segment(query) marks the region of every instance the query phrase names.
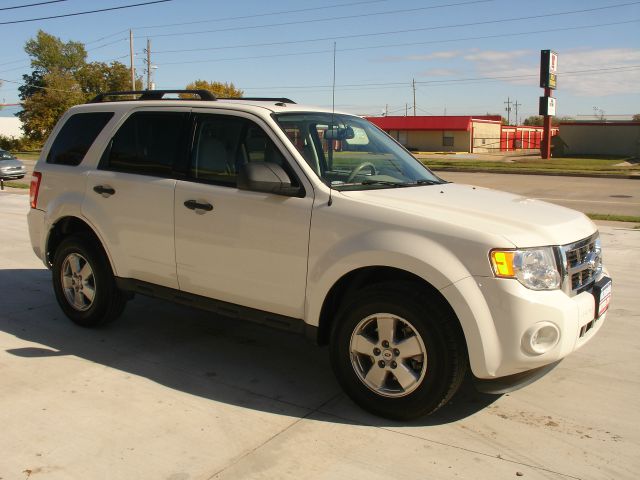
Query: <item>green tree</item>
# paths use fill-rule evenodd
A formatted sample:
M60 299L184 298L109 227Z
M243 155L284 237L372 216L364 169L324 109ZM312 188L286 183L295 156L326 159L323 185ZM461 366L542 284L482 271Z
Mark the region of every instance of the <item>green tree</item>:
M101 92L131 90L131 85L130 70L122 63L115 61L109 65L102 62L94 62L83 65L77 72L75 76L79 83L84 93L89 97L94 96ZM142 81L139 76L136 80L136 89L142 89Z
M544 122L543 116L535 115L534 116L530 116L528 117L523 121L523 125L528 126L542 126Z
M118 61L108 64L100 62L86 63L87 54L83 43L71 41L65 43L61 39L40 30L35 37L26 42L25 50L31 59L31 72L22 76L24 83L19 88L23 109L16 115L22 120L24 133L30 140L42 142L48 135L61 115L71 106L85 102L100 92L112 90L130 90L130 73L127 67ZM141 88L142 82L139 76L136 80L137 87Z
M223 98L239 98L243 96L243 91L235 87L233 83L211 81L201 80L199 79L189 84L184 88L188 90L193 89L203 89L212 92L216 97Z
M23 110L18 114L22 121L25 134L29 139L40 142L44 141L51 132L57 121L67 109L85 101L86 96L82 91L81 86L70 72L53 70L42 77L43 88L25 99L23 103Z

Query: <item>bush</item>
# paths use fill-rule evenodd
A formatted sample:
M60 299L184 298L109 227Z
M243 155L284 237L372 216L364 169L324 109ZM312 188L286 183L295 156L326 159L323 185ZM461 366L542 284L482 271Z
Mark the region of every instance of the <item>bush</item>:
M40 149L41 145L31 140L24 136L19 138L11 137L0 135L0 149L14 152L21 151L23 152L28 151L35 151Z

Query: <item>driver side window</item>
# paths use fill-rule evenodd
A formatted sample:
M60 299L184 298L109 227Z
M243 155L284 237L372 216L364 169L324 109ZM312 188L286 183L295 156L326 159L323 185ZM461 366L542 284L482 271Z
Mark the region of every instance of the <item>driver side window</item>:
M244 165L251 162L268 162L277 163L290 175L293 187L298 185L296 178L291 168L281 152L262 128L248 119L224 115L202 114L197 116L189 169L189 176L199 181L233 187L237 185L237 174Z

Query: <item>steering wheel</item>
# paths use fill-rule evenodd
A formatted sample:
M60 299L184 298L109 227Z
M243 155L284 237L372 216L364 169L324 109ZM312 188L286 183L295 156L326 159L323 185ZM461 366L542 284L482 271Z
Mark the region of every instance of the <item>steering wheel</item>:
M370 162L366 161L356 166L350 173L345 183L351 183L358 174L365 168L369 168L372 175L376 175L377 171L375 165Z

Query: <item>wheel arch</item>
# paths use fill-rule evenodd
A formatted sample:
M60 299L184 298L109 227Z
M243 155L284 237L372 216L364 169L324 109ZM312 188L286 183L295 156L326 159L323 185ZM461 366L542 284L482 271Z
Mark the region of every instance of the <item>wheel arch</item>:
M68 215L58 219L54 222L49 230L45 246L46 248L45 253L47 265L52 265L56 250L62 241L67 237L75 234L84 235L92 239L95 243L104 253L115 275L116 273L113 262L108 250L94 228L85 220L76 216Z
M363 287L388 282L402 282L411 284L425 295L441 303L457 321L457 325L462 343L466 343L461 324L455 312L447 300L436 287L423 278L411 272L399 268L387 266L368 266L355 269L345 274L333 284L323 302L320 312L317 337L318 344L323 345L328 344L336 315L345 299Z

